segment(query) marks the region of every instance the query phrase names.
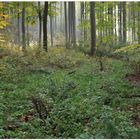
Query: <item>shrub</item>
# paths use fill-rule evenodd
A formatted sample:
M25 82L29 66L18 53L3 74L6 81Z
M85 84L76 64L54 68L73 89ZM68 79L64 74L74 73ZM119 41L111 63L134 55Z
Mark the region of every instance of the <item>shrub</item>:
M68 50L64 48L60 47L58 48L54 48L50 49L49 54L48 52L46 60L48 64L61 68L72 68L78 66L86 61L86 56L85 58L84 54L76 52L73 50Z

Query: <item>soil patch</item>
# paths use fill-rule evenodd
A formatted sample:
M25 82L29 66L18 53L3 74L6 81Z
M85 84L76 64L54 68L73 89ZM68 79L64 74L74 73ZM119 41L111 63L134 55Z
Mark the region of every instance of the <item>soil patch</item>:
M140 81L140 72L138 73L132 74L128 74L125 76L127 80L133 83L139 83Z

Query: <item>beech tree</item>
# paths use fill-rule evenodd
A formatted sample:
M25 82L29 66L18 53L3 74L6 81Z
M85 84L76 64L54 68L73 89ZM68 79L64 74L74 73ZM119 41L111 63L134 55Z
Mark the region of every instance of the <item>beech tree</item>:
M95 2L90 2L90 17L91 31L91 55L94 55L96 50L96 24L95 11Z
M75 46L76 44L76 29L75 25L76 27L75 13L75 2L68 2L68 16L69 30L69 45L71 46Z
M45 2L44 7L43 20L43 47L45 51L48 51L47 36L47 24L48 10L48 2Z
M96 44L102 47L114 47L117 45L125 45L128 43L140 43L140 7L138 2L96 2L96 4L88 2L50 2L49 5L47 1L45 2L28 2L30 3L22 2L17 3L13 2L0 2L0 28L6 27L5 29L9 35L9 40L20 46L24 49L30 45L34 42L47 51L48 50L48 44L52 44L49 47L56 46L65 46L66 48L70 48L74 47L79 44L85 48L91 46L90 50L92 55L96 53ZM7 21L5 20L9 15L9 26L7 26ZM49 15L49 21L47 19ZM14 30L15 34L12 34ZM60 42L57 40L61 40Z
M68 20L67 15L67 2L64 2L64 6L65 20L65 37L66 41L65 45L66 43L66 48L68 48L68 25L67 18Z
M41 6L39 1L38 3L38 12L39 26L39 44L38 42L39 46L41 46L42 34L42 19Z
M25 3L22 3L22 47L24 51L26 47L26 41L25 34L26 36L25 27Z
M50 17L50 29L51 41L51 45L53 48L53 18L52 14L48 17ZM50 10L52 13L52 3L50 1Z
M140 45L140 9L138 12L138 42ZM140 6L140 1L138 4L139 8Z
M126 35L126 29L127 31L126 24L126 2L123 2L123 42L125 45L126 42L126 38L127 40Z

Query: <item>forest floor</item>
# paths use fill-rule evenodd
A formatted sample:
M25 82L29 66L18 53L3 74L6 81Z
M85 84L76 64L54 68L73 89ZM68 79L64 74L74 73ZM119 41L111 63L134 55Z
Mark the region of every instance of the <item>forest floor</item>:
M104 57L101 60L97 57L90 57L73 50L67 50L63 48L57 48L50 50L47 54L44 52L39 53L33 50L31 50L25 55L15 50L9 52L8 49L2 49L0 69L0 138L140 138L140 74L134 71L134 67L127 61L112 58ZM137 55L130 55L130 58L135 59L140 52L136 51Z

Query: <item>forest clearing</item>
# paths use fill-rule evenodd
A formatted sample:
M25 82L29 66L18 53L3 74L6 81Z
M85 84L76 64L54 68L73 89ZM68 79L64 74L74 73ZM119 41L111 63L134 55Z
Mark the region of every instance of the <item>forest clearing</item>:
M56 139L62 138L95 139L113 139L117 138L124 139L140 139L140 2L92 2L88 1L84 2L56 2L46 1L44 2L0 2L0 139L15 138L20 138L39 139L43 138L47 139L51 138Z

